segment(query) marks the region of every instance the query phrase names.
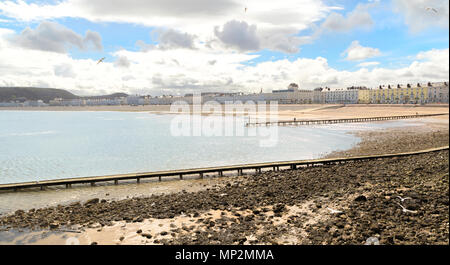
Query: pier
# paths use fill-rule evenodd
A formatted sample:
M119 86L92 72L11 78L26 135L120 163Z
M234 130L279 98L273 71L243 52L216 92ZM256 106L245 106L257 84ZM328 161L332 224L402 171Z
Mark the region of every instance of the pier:
M28 188L39 188L44 191L46 187L53 186L64 186L67 188L71 188L73 184L89 184L92 186L99 182L112 182L117 185L122 180L135 180L138 184L142 179L151 178L158 178L159 182L164 177L178 177L182 179L184 175L197 175L200 179L207 173L213 173L222 177L224 172L235 172L239 175L243 174L245 170L259 173L264 169L269 169L275 171L286 169L292 169L335 164L348 163L367 160L373 160L385 158L390 158L407 156L440 151L449 149L449 146L440 147L418 151L391 154L373 155L344 158L331 158L307 160L301 160L274 162L258 163L237 165L214 167L199 168L175 170L149 172L103 176L85 177L38 181L6 184L0 184L0 190L11 191L16 191Z
M249 122L244 125L248 127L253 126L271 126L275 125L279 126L300 125L318 125L327 124L350 123L358 123L380 121L394 120L405 119L417 118L437 116L448 115L448 113L438 113L436 114L426 114L406 115L394 116L374 117L356 118L334 119L328 119L306 120L296 120L298 119L290 120L269 121L265 122Z

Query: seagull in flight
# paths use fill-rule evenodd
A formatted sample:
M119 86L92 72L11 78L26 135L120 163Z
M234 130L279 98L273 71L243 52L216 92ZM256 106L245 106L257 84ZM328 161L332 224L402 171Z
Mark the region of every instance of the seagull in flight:
M102 57L102 58L98 60L97 64L98 64L104 61L105 57Z
M438 13L438 11L434 8L430 7L426 7L427 12L428 11L432 11L436 13Z
M418 212L416 211L414 211L406 209L406 208L399 203L396 203L403 209L401 210L405 213L413 213L414 214Z

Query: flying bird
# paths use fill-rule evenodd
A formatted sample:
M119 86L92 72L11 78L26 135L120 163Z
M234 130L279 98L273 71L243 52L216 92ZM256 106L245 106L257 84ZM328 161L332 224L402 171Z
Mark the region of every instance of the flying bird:
M438 11L434 8L430 7L426 7L427 12L428 11L432 11L436 13L438 13Z
M105 57L102 57L102 58L98 60L97 64L98 64L104 61Z

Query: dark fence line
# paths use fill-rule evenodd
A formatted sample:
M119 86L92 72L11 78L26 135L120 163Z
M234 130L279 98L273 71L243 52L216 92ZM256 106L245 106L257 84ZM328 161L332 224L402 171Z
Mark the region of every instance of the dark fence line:
M335 119L329 119L307 120L282 120L278 121L258 122L252 122L254 123L249 122L245 124L247 127L252 126L267 126L276 125L280 126L293 125L313 125L326 124L349 123L369 122L374 121L395 120L402 119L415 118L437 116L448 115L448 113L440 113L436 114L406 115L395 116L375 117L357 118Z
M318 166L332 164L338 164L357 161L406 156L414 155L444 150L448 150L450 146L435 148L418 151L392 154L373 155L343 158L334 158L307 160L300 160L276 162L272 162L248 164L225 166L187 169L139 173L103 176L87 177L60 179L6 184L0 184L0 190L7 190L16 191L20 189L31 188L40 188L43 190L49 186L58 186L65 185L68 189L73 184L90 183L93 187L96 182L105 182L114 181L114 184L118 184L119 180L126 180L135 179L139 183L141 179L150 178L158 178L160 182L162 177L177 176L182 179L184 175L198 175L201 179L205 173L215 173L219 176L223 176L224 172L236 171L241 176L244 170L255 170L258 174L264 168L270 168L277 172L282 168L295 169L299 167L305 167Z

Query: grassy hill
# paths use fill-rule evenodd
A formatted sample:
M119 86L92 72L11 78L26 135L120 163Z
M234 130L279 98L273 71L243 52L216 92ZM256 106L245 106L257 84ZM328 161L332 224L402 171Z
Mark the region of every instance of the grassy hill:
M0 87L0 102L8 102L14 100L24 101L27 100L38 100L40 99L47 103L55 98L71 99L84 98L88 99L99 98L111 98L127 96L127 94L123 93L115 93L110 95L96 96L83 97L75 95L68 91L62 89L48 88L26 87Z

